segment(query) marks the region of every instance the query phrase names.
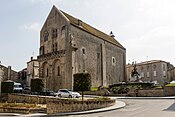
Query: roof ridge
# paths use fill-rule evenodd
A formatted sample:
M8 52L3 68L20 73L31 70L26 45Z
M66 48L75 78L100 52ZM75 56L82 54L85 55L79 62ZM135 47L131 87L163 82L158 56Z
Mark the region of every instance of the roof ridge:
M67 13L61 10L60 10L70 21L70 23L79 28L80 29L81 29L89 33L93 34L93 35L98 37L115 45L121 48L125 49L117 40L109 35L98 29L94 27L89 24L88 25L85 21L84 23L82 20L72 16L73 15L70 15ZM78 24L78 20L82 21L82 25L83 26L79 26Z

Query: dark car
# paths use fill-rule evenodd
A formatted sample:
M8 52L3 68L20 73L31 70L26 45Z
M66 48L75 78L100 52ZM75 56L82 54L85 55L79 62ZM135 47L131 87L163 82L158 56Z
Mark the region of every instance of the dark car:
M48 96L56 96L56 93L53 91L43 91L45 92L40 92L39 95Z
M25 87L22 92L25 94L30 94L31 92L31 88L29 87Z

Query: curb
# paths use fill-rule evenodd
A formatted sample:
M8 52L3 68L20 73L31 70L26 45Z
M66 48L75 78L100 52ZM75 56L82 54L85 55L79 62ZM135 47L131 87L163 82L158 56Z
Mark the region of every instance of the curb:
M22 114L12 113L0 113L0 117L3 116L20 116Z
M116 99L175 99L175 97L116 97Z
M45 115L46 117L57 116L63 116L74 115L78 115L89 114L103 112L110 111L122 108L126 106L126 104L124 102L120 101L116 101L116 104L112 106L104 108L92 110L87 111L75 112L61 113L54 114L50 115Z

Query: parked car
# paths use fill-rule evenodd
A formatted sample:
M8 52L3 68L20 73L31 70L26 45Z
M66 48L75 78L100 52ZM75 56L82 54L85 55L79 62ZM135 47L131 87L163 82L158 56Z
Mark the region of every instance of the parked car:
M57 96L62 97L75 98L79 98L81 95L77 92L72 91L72 90L65 89L61 89L57 91L59 92L56 93Z
M14 88L13 86L14 93L22 93L23 88L22 87L21 83L14 82Z
M40 92L39 95L48 96L56 96L56 93L53 91L43 91L45 92Z
M25 94L30 94L31 92L31 88L29 87L25 87L22 92Z

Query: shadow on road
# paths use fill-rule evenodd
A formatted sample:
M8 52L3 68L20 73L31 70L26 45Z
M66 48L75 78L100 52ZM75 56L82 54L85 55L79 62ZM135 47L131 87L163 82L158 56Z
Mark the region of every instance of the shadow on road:
M166 109L163 110L165 111L174 111L175 113L175 103L174 103Z

